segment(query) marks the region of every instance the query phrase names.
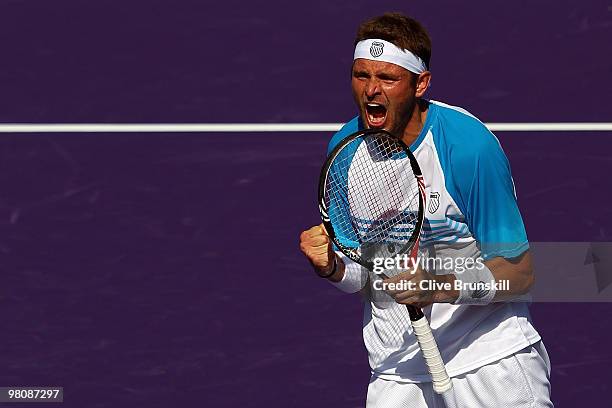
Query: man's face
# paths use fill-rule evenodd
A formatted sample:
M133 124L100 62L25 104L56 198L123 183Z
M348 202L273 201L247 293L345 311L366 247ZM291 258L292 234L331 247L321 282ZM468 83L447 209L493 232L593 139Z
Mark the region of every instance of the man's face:
M359 108L362 120L367 128L382 128L400 137L409 121L416 102L415 91L415 81L411 72L395 64L364 59L358 59L354 61L352 72L352 88L353 96Z

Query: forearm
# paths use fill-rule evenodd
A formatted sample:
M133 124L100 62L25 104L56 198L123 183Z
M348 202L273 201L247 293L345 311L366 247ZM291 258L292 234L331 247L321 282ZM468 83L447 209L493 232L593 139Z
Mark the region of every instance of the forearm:
M490 273L491 279L497 283L497 287L502 289L497 289L491 302L499 302L511 300L527 293L534 282L534 278L529 251L527 251L520 256L513 259L509 259L498 257L489 260L483 263ZM461 284L468 283L473 280L473 277L467 278L467 275L462 281L462 274L458 273L453 273L445 275L439 275L435 276L435 281L441 284L445 284L443 290L438 290L434 296L434 302L439 303L452 303L457 301L460 296L460 292L456 283L459 280Z
M518 257L513 259L509 259L498 257L486 261L485 264L491 272L496 282L507 282L508 290L497 290L493 301L507 301L525 294L529 291L535 280L532 267L530 253L527 251Z

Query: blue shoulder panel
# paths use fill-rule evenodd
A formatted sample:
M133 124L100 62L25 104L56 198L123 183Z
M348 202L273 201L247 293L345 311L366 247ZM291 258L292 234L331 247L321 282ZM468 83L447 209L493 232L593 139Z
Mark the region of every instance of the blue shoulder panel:
M481 251L484 259L500 256L507 258L513 258L523 253L529 246L522 218L518 208L514 186L508 161L496 137L488 130L484 124L465 111L435 103L438 119L433 126L432 131L441 166L445 176L445 186L466 218L469 230L480 245Z
M333 136L328 145L327 154L328 156L337 144L342 140L348 136L358 131L363 127L360 122L359 116L356 116L348 122L337 132Z

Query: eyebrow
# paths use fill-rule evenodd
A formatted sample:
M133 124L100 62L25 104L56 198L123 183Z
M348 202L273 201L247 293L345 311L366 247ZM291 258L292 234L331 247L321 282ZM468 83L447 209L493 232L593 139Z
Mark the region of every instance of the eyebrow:
M373 74L366 70L360 69L352 69L352 75L362 75L370 77L373 76L378 78L382 80L398 80L400 79L400 75L384 72L377 72Z
M391 74L383 72L383 73L376 74L377 77L384 80L399 80L400 78L400 76L395 74Z

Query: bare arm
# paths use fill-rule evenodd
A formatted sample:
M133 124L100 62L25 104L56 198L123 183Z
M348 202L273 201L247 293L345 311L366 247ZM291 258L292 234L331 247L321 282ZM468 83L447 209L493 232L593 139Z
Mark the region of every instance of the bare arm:
M507 281L509 284L509 290L499 290L495 293L494 302L510 300L527 293L535 281L532 266L530 252L526 251L516 258L508 259L501 257L496 257L489 260L484 263L491 272L496 282ZM446 303L453 302L458 298L459 294L457 290L452 289L450 290L439 290L434 296L433 301L439 303ZM448 275L442 275L432 276L433 279L440 282L449 282L453 286L456 279L456 275L450 274Z
M436 285L436 290L427 290L387 291L398 303L411 304L421 307L434 303L451 303L457 300L460 292L454 288L454 283L457 278L455 274L439 275L433 275L417 267L416 273L403 273L384 281L387 282L396 282L407 280L415 282L418 289L418 282L424 280L430 280L440 284L448 283L444 289L442 285ZM491 272L496 282L508 281L509 290L497 290L493 302L507 301L525 294L529 291L535 280L532 267L530 253L527 251L512 260L501 257L492 258L484 263Z

